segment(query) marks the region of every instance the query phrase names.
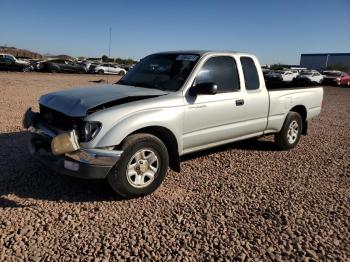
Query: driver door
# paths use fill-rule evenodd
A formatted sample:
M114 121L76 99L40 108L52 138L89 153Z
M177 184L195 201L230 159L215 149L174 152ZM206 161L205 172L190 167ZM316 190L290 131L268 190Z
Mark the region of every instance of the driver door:
M235 122L239 121L244 111L244 102L240 88L239 78L235 58L228 56L219 56L209 58L202 67L196 77L193 89L197 84L204 83L213 83L218 85L217 94L205 94L191 95L189 90L185 95L185 111L184 126L183 143L184 153L196 150L196 148L226 140L236 137L234 125Z

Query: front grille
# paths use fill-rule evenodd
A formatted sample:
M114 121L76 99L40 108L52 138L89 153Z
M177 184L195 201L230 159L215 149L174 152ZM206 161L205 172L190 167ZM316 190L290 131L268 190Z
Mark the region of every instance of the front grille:
M82 124L83 126L83 121L81 118L73 117L68 116L62 113L44 106L40 104L40 116L42 120L43 121L49 125L61 130L66 131L68 131L74 129L77 131L81 130Z

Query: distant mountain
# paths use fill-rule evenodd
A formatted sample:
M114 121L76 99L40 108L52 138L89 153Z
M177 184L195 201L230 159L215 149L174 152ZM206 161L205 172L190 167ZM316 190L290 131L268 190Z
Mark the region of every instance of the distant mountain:
M54 57L55 55L56 54L48 53L44 53L43 56L46 57Z
M24 49L18 49L14 47L12 47L0 46L0 53L12 54L13 56L23 58L38 59L42 59L43 57L41 54Z

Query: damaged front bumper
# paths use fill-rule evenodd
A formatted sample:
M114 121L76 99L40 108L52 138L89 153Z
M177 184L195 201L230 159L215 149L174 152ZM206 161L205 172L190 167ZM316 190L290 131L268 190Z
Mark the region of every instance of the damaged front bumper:
M41 121L37 113L32 112L29 108L24 116L23 123L24 128L28 129L32 134L29 146L30 153L38 160L57 172L71 176L88 179L101 179L105 178L119 159L121 157L122 151L99 149L91 149L79 148L76 150L60 155L53 154L51 147L52 140L57 137L63 134L50 127Z

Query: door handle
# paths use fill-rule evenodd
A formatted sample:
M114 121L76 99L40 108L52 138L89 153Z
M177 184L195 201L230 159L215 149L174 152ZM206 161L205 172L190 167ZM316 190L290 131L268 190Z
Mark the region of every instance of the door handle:
M240 106L244 105L244 99L240 99L235 101L236 105L236 106Z

